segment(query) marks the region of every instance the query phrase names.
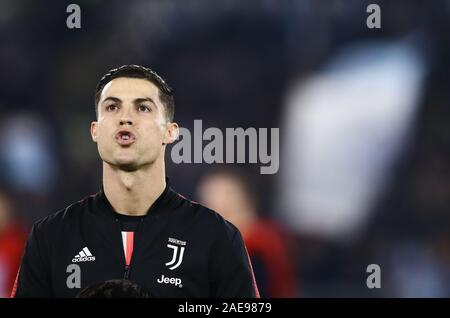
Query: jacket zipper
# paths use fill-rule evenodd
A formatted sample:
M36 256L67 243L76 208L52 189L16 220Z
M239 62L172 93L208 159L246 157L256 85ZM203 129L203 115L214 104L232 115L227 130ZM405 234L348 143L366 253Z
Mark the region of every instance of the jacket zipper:
M130 266L126 265L125 266L124 279L127 280L129 279Z
M133 255L131 256L130 265L128 265L127 266L126 261L125 259L124 277L123 275L124 280L128 280L130 275L131 265L131 264L133 260L133 256L135 253L135 251L136 241L134 242L133 251ZM135 238L139 230L141 229L144 218L141 218L140 223L137 228L134 234ZM119 221L120 220L116 219L116 223L118 226L120 235L122 232L119 223ZM124 255L125 257L127 256L125 255ZM122 234L121 237L122 239Z

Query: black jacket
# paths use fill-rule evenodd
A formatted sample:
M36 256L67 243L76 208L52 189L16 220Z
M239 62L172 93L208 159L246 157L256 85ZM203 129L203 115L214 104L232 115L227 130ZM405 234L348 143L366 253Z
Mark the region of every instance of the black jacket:
M134 235L134 247L129 267L126 263L120 224L117 215L102 190L66 208L35 223L27 242L22 262L12 295L14 297L74 297L84 288L93 284L113 279L127 279L137 283L155 297L259 297L251 266L241 235L237 228L213 211L206 208L179 195L168 186L142 219Z

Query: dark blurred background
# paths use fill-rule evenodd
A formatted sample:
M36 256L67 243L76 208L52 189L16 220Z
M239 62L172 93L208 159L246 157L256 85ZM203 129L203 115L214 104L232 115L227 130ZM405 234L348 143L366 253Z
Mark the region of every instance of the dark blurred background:
M450 297L450 180L449 157L450 135L450 48L448 38L450 31L450 1L271 0L261 1L220 0L158 1L75 1L81 7L81 29L68 29L66 8L72 1L29 1L1 0L0 5L0 141L0 296L6 296L15 277L24 241L33 222L99 190L101 183L101 162L89 133L90 122L94 119L94 89L99 78L110 69L125 64L143 64L160 73L175 90L175 120L182 126L192 130L194 119L201 119L204 127L280 128L280 171L273 175L260 175L258 164L174 164L167 153L167 174L174 189L193 199L214 207L225 216L231 209L242 215L228 217L243 221L241 229L249 249L263 296L278 297ZM381 7L381 29L368 29L366 7L373 2ZM381 289L369 289L366 285L368 264L378 264L381 269ZM235 198L234 205L216 199L225 196Z

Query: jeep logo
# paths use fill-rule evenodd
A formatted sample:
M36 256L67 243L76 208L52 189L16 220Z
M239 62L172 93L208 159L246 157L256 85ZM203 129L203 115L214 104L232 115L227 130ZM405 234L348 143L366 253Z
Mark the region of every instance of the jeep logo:
M160 284L171 284L177 287L181 288L182 286L182 280L179 278L174 278L166 277L163 275L156 281Z

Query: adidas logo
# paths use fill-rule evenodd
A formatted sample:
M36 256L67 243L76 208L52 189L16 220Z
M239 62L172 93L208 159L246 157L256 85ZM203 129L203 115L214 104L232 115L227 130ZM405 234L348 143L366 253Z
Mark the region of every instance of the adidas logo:
M73 263L80 262L91 261L95 261L95 256L93 256L87 247L84 247L72 260Z

